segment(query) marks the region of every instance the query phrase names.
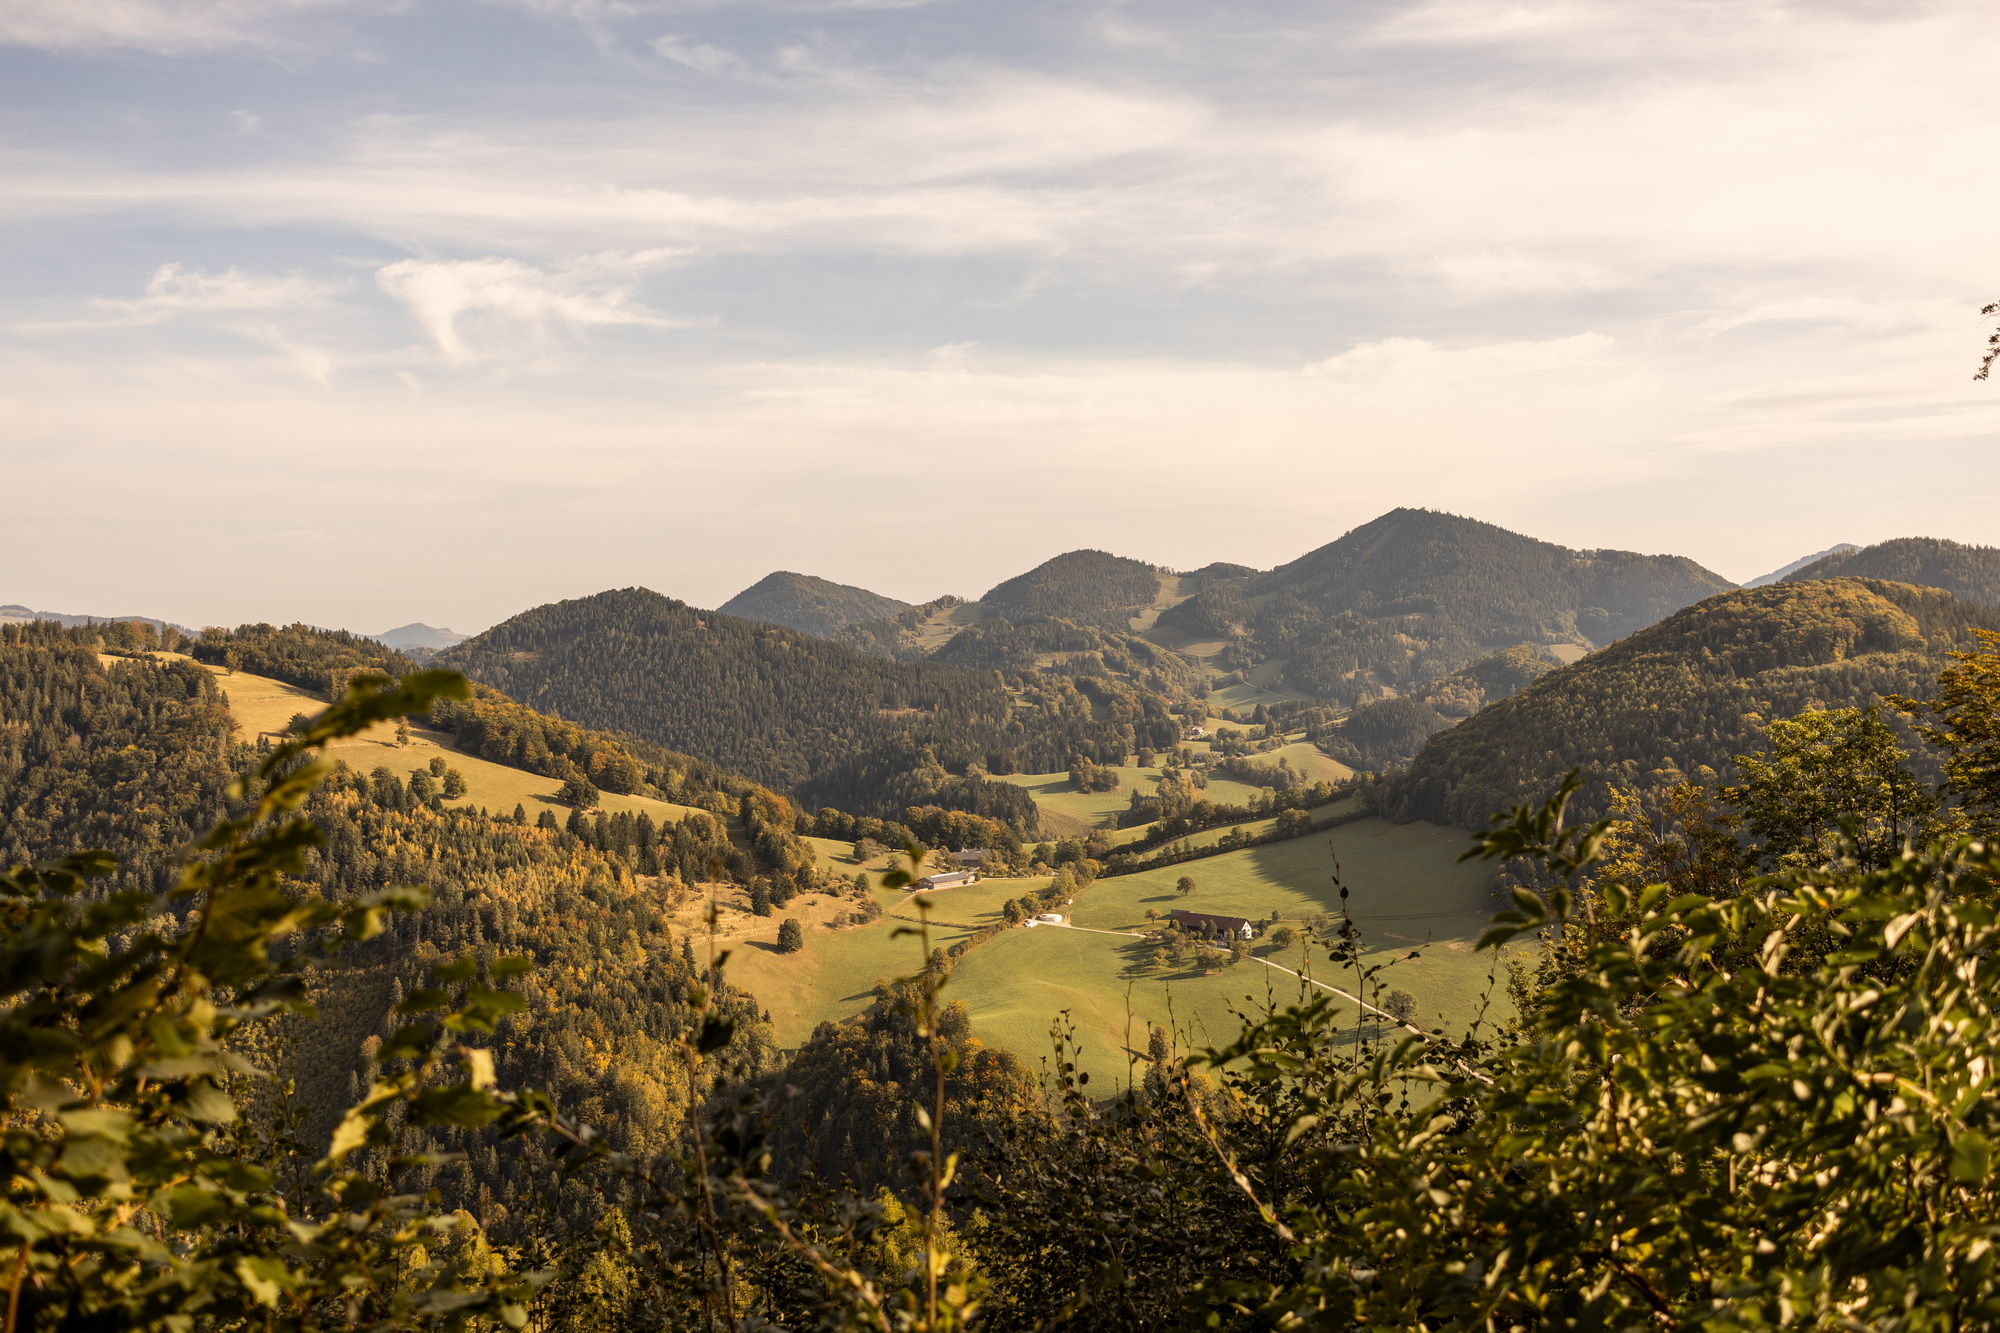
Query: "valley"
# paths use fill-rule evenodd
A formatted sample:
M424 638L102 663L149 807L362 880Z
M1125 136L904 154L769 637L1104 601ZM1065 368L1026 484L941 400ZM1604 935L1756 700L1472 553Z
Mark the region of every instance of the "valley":
M1400 511L1270 574L1228 564L1180 574L1096 551L1062 555L969 601L910 606L806 575L774 574L730 603L760 623L631 590L538 611L439 652L440 663L525 695L547 712L621 730L790 788L801 817L825 802L888 818L904 808L938 803L1006 822L1025 845L1073 840L1109 857L1147 839L1155 824L1117 827L1135 796L1155 800L1184 764L1203 766L1197 797L1243 813L1172 838L1194 860L1096 878L1076 893L1061 927L1003 929L1006 905L1049 887L1046 866L930 894L933 948L970 944L950 978L980 1040L1032 1062L1044 1055L1050 1019L1067 1011L1100 1087L1124 1078L1132 1033L1163 1025L1197 1046L1234 1030L1237 1009L1298 990L1302 951L1257 942L1247 957L1210 971L1153 959L1153 919L1181 907L1278 924L1337 914L1336 861L1369 954L1431 1021L1461 1029L1488 997L1492 962L1469 949L1496 904L1493 869L1454 860L1483 814L1546 789L1567 763L1598 764L1667 747L1646 770L1713 772L1750 739L1744 723L1706 740L1703 724L1621 713L1639 731L1586 744L1577 728L1611 707L1598 694L1662 702L1647 663L1682 662L1695 634L1800 642L1804 657L1761 648L1759 684L1719 681L1742 717L1863 698L1916 681L1991 616L1952 600L1814 580L1806 567L1756 592L1721 592L1676 620L1671 604L1715 582L1690 561L1577 555L1447 516ZM875 1004L877 986L918 969L914 895L879 888L891 854L858 861L854 843L807 835L814 885L761 915L743 878L683 889L637 877L692 942L728 950L728 975L768 1013L774 1042L786 1050ZM355 769L405 775L441 758L466 788L439 805L568 821L561 777L487 757L420 719L400 742L387 723L334 748ZM1251 809L1270 789L1215 767L1225 756L1298 782L1351 783L1362 764L1396 770L1380 786L1309 812L1318 832L1277 841L1278 815ZM321 699L300 684L211 664L245 740L273 739ZM1667 619L1597 653L1562 599L1592 579L1626 588L1627 621L1667 605ZM668 827L690 817L717 818L741 857L755 853L737 808L602 788L594 809ZM1906 543L1822 560L1936 573L1968 592L1985 589L1979 553ZM1358 652L1346 680L1376 682L1355 696L1326 684L1325 657ZM1067 770L1020 763L1080 756L1111 786L1086 791ZM780 953L779 927L789 917L802 927L802 947ZM365 662L370 650L347 638L328 662ZM610 665L595 644L608 633L625 646ZM298 646L245 649L289 663ZM850 885L857 871L870 879L866 911ZM1212 855L1227 836L1253 843Z

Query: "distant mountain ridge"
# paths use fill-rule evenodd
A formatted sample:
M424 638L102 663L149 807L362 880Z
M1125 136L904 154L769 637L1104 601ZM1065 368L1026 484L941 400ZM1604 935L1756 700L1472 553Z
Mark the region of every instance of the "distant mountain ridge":
M1777 582L1789 575L1829 556L1856 551L1862 548L1850 543L1839 543L1826 549L1795 560L1777 569L1744 582L1741 586L1748 588L1764 586Z
M830 638L849 625L890 618L910 608L911 604L854 586L839 584L820 577L777 570L730 599L717 609L727 615L784 625L803 632Z
M190 635L198 634L198 630L153 617L133 615L112 616L63 613L33 610L23 605L8 604L0 606L0 624L44 620L56 621L66 627L74 627L90 623L104 624L122 622L137 622L150 624L158 628L170 627Z
M1913 537L1890 540L1867 547L1832 553L1783 577L1788 582L1839 577L1861 577L1888 580L1941 589L1964 599L1990 606L2000 606L2000 548L1963 544L1945 539Z
M1344 704L1425 687L1499 651L1519 647L1573 656L1613 641L1734 584L1684 556L1573 550L1465 517L1419 509L1397 509L1270 571L1220 561L1183 574L1093 548L1068 552L995 586L975 603L946 598L884 618L844 626L835 637L864 651L905 661L954 660L1000 667L1030 663L1081 673L1093 670L1091 654L1130 663L1141 659L1128 642L1136 635L1197 665L1197 675L1228 683L1256 673L1261 689ZM1064 630L1064 624L1112 637L1102 646ZM980 642L946 649L976 625ZM1190 679L1173 662L1162 679Z
M435 627L419 622L413 623L377 634L367 636L389 647L406 651L413 648L441 650L465 641L469 636L444 628Z
M1386 689L1401 692L1443 678L1496 650L1521 645L1582 651L1613 641L1734 584L1684 557L1609 550L1577 551L1459 516L1422 509L1397 509L1265 574L1209 587L1159 616L1158 632L1231 642L1245 665L1278 659L1282 684L1303 694L1351 703Z

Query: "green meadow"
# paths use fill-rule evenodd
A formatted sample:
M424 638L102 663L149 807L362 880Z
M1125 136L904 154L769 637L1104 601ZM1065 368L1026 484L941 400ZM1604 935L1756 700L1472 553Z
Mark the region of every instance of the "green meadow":
M1468 842L1461 831L1424 824L1397 825L1370 818L1314 835L1147 872L1099 880L1079 895L1072 909L1073 927L1009 931L971 951L954 972L949 992L968 1006L976 1033L991 1044L1033 1057L1046 1050L1048 1021L1066 1009L1085 1047L1080 1065L1099 1084L1125 1077L1128 1016L1143 1050L1147 1023L1173 1027L1196 1045L1221 1042L1237 1031L1244 1007L1296 1000L1301 982L1254 960L1236 963L1213 975L1153 971L1148 943L1127 933L1146 930L1148 908L1162 915L1178 907L1215 914L1296 921L1307 914L1339 911L1343 903L1333 877L1336 861L1349 895L1346 901L1368 951L1363 965L1388 964L1382 982L1414 995L1422 1024L1461 1028L1474 1019L1496 956L1474 954L1472 943L1495 907L1489 896L1490 867L1455 861ZM1331 972L1323 952L1309 963L1298 947L1279 955L1259 940L1252 954L1352 992L1354 977ZM1174 887L1183 874L1196 880L1195 890L1183 898ZM1504 985L1494 991L1504 1006Z
M1084 1048L1080 1065L1106 1091L1126 1076L1128 1028L1143 1051L1148 1023L1172 1028L1195 1046L1224 1041L1239 1028L1241 1013L1298 999L1302 983L1264 960L1352 992L1354 977L1332 973L1323 951L1309 960L1299 946L1280 954L1260 940L1249 959L1212 974L1153 970L1150 944L1137 936L1149 927L1148 908L1161 915L1176 908L1284 921L1341 909L1335 864L1349 890L1347 906L1363 935L1367 965L1388 964L1382 982L1416 996L1422 1023L1462 1027L1472 1021L1496 960L1470 948L1491 911L1488 867L1456 863L1466 836L1457 830L1368 819L1310 836L1138 874L1099 879L1066 908L1070 926L1009 929L969 950L954 970L946 994L966 1005L979 1038L1035 1062L1048 1050L1049 1023L1066 1011ZM781 1046L795 1047L820 1023L865 1009L877 981L910 975L922 965L923 945L907 932L916 923L887 916L865 927L808 928L804 950L783 956L763 941L734 942L729 974L765 1005ZM1003 903L1047 883L1039 879L993 879L930 894L931 947L948 947L975 928L999 921ZM850 878L856 866L847 845L815 840L826 863ZM915 917L911 894L873 890L887 912ZM1174 887L1183 874L1197 883L1185 898ZM887 859L865 867L877 883Z
M1129 808L1133 790L1149 796L1157 787L1160 775L1157 769L1126 766L1115 769L1120 785L1112 791L1082 792L1071 784L1067 773L996 775L995 779L1025 788L1035 800L1046 834L1056 837L1079 837L1093 829L1110 829L1115 823L1117 814Z
M384 764L403 777L440 754L467 779L467 795L446 804L484 807L497 814L511 813L516 804L523 806L532 821L545 808L566 819L569 807L556 800L562 782L460 751L449 734L411 727L409 745L397 745L393 723L381 723L358 736L336 742L328 748L331 755L365 771ZM326 707L324 700L284 682L243 672L224 674L218 670L217 679L245 740L268 734L276 740L296 713L311 715ZM603 792L600 804L606 811L647 811L657 821L677 822L695 809L642 797Z

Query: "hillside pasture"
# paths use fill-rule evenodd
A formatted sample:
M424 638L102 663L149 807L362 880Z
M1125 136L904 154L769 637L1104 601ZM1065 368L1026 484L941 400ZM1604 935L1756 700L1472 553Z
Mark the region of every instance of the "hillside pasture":
M1224 1041L1236 1031L1244 1008L1295 1001L1302 982L1261 963L1247 960L1205 977L1189 969L1160 975L1150 967L1147 908L1163 916L1174 908L1294 922L1309 914L1339 911L1341 903L1330 874L1337 859L1350 892L1348 903L1368 951L1363 965L1387 964L1381 987L1405 989L1417 999L1421 1022L1461 1028L1473 1020L1497 964L1494 954L1474 954L1471 944L1495 907L1488 894L1489 867L1455 863L1466 837L1455 830L1425 824L1395 825L1371 818L1315 835L1137 874L1099 880L1078 896L1072 911L1072 926L1009 931L971 951L955 971L948 993L966 1003L979 1038L1033 1060L1048 1049L1048 1022L1066 1008L1085 1047L1079 1065L1105 1090L1126 1076L1128 1025L1142 1051L1148 1023L1179 1027L1196 1045ZM1296 971L1312 969L1321 981L1352 991L1358 984L1351 975L1332 975L1323 950L1308 961L1299 947L1279 956L1260 940L1253 954ZM1173 888L1182 874L1196 879L1195 892L1184 899ZM1504 1010L1504 984L1490 990Z
M819 1023L847 1017L866 1009L878 981L891 981L920 972L926 952L920 938L907 932L918 929L916 895L874 888L871 892L886 914L874 923L830 930L823 923L851 903L811 905L810 915L798 910L799 900L733 933L729 945L734 951L728 970L733 983L750 991L769 1014L778 1044L789 1049L802 1043ZM930 905L930 948L948 948L981 926L999 920L1003 903L1047 886L1047 878L991 878L970 885L921 895ZM778 921L789 914L807 926L804 949L789 955L775 952ZM833 864L851 878L854 868L851 857ZM881 870L869 871L878 884Z
M1081 837L1093 829L1110 829L1115 825L1117 814L1129 808L1131 796L1135 789L1148 796L1156 790L1161 773L1156 769L1125 766L1116 769L1120 786L1107 792L1081 792L1072 785L1066 773L996 775L994 779L1025 788L1036 802L1046 834L1053 837Z
M566 819L569 807L556 800L562 782L461 751L448 733L411 726L409 746L396 745L394 722L386 722L328 746L328 754L364 771L383 764L403 778L440 754L467 779L467 794L446 805L483 807L497 814L509 814L517 804L524 807L531 820L546 808ZM259 734L279 739L294 714L314 715L327 705L319 697L284 682L239 671L230 675L211 667L246 740L254 740ZM610 812L648 812L656 822L678 822L696 809L640 796L604 792L599 807Z

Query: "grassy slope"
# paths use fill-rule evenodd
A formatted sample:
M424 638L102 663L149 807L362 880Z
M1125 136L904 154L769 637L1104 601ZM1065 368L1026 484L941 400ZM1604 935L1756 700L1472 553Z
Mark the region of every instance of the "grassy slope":
M1393 825L1371 818L1322 834L1093 884L1074 904L1074 925L1106 931L1142 930L1148 906L1163 913L1176 907L1263 919L1275 910L1288 919L1340 906L1329 873L1337 857L1350 891L1350 907L1371 951L1368 963L1385 962L1431 940L1420 959L1395 963L1385 982L1414 994L1424 1021L1461 1026L1471 1020L1494 958L1472 953L1471 945L1493 908L1487 894L1488 867L1454 863L1466 840L1461 832L1427 824ZM1150 950L1137 939L1075 930L1010 931L973 951L953 976L952 993L972 1011L975 1032L990 1043L1033 1056L1047 1049L1047 1023L1060 1010L1069 1009L1085 1048L1081 1064L1098 1084L1124 1078L1128 996L1138 1046L1143 1047L1146 1022L1179 1024L1196 1044L1226 1040L1239 1026L1230 1009L1261 1005L1270 987L1281 1002L1296 998L1298 981L1255 963L1238 964L1215 975L1155 975L1137 965ZM1192 874L1199 887L1184 900L1172 888L1179 875ZM1352 978L1328 975L1323 954L1317 963L1324 980L1353 989ZM1299 949L1271 960L1300 969Z
M448 804L482 806L496 813L510 813L516 804L524 805L531 820L545 808L555 811L559 819L567 818L568 807L555 800L560 781L460 752L449 734L412 727L409 747L396 746L393 724L380 724L365 734L333 744L331 754L364 771L385 764L403 778L440 753L467 778L467 796ZM325 706L323 700L283 682L246 673L218 673L218 681L246 738L281 732L295 713L314 714ZM601 807L609 811L648 811L657 820L680 821L694 809L641 797L606 792Z
M995 779L1028 789L1040 812L1045 832L1052 837L1079 837L1094 828L1110 828L1119 812L1128 808L1134 788L1148 795L1156 789L1160 775L1157 769L1118 767L1120 786L1107 792L1079 792L1071 786L1067 773L1001 775Z
M895 862L888 856L861 865L852 857L850 844L810 838L823 863L850 880L857 869L866 870L875 886L873 895L886 912L882 920L832 931L822 924L837 907L828 899L816 904L792 903L769 918L730 922L732 958L727 967L732 981L754 993L770 1014L778 1043L789 1048L800 1044L819 1023L865 1009L876 981L908 976L921 968L925 950L917 937L896 935L897 930L912 928L916 911L906 891L882 891L879 879ZM1046 879L986 879L970 886L928 894L933 921L978 924L998 918L1002 903L1048 883ZM790 956L775 952L776 925L786 915L798 917L806 927L804 949ZM959 925L939 925L932 928L931 947L947 947L970 933Z
M1148 906L1162 912L1178 907L1263 918L1275 910L1290 919L1340 906L1328 874L1337 855L1350 887L1352 908L1378 963L1434 938L1421 960L1397 963L1388 980L1416 996L1425 1019L1460 1026L1470 1019L1492 960L1469 949L1489 913L1486 867L1454 864L1465 835L1433 826L1365 820L1319 835L1145 873L1102 880L1085 890L1070 910L1077 929L1010 930L976 947L957 968L947 994L966 1003L980 1038L1032 1061L1046 1052L1048 1023L1067 1008L1086 1047L1081 1064L1106 1091L1124 1075L1128 985L1135 1043L1143 1048L1146 1022L1178 1023L1196 1043L1225 1040L1238 1027L1230 1008L1263 1004L1268 986L1281 1002L1297 997L1298 981L1252 962L1209 976L1135 974L1147 947L1127 936L1092 932L1144 929ZM872 925L836 931L809 928L800 954L779 956L764 940L731 939L730 973L769 1009L781 1045L797 1045L819 1023L864 1009L876 980L908 975L921 965L922 945L894 932L911 924L888 916ZM1002 903L1046 881L994 880L931 895L933 919L932 946L947 946L968 933L960 927L997 921ZM824 861L851 876L855 866L845 844L819 842ZM875 890L886 910L913 914L906 895ZM1180 874L1193 874L1198 890L1186 900L1172 891ZM823 918L823 908L786 910L811 926ZM1272 961L1299 968L1297 949ZM886 859L868 865L872 877L888 866ZM776 917L759 923L775 939Z

